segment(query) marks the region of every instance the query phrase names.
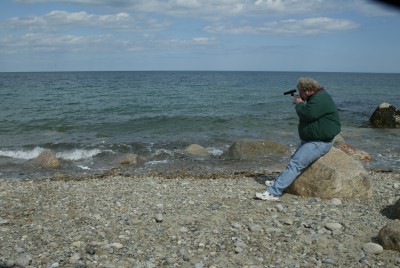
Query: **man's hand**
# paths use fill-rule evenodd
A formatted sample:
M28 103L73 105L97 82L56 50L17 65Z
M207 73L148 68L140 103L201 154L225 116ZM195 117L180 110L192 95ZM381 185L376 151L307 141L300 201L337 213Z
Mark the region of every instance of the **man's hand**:
M293 97L293 104L303 103L304 101L301 97L296 95L296 96Z

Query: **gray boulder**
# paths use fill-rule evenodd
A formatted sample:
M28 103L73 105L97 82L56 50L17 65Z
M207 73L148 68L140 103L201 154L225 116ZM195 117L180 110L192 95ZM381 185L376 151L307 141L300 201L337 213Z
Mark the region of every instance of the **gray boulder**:
M392 105L388 103L381 103L376 109L372 115L369 120L371 123L373 127L380 128L400 128L400 110L399 110Z
M293 184L286 189L286 192L297 195L318 197L324 199L330 199L335 198L344 199L349 198L370 199L372 196L372 187L370 178L367 171L362 166L359 161L354 160L353 158L337 148L333 147L327 154L316 161L309 167L297 178Z
M400 220L395 220L395 221L388 224L379 231L378 238L379 243L381 244L384 249L388 250L392 250L399 251L400 253Z
M290 154L289 146L270 140L239 140L229 147L229 149L223 153L221 157L225 159L254 159L269 156L273 154L280 154L285 155Z

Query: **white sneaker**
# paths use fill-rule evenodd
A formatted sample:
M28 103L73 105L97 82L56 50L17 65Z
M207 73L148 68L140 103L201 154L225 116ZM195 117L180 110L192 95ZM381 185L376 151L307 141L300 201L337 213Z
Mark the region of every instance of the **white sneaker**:
M268 192L267 191L263 193L256 193L256 198L263 200L276 201L280 200L279 199L279 197L275 196L274 196Z
M266 186L271 187L269 186L273 185L274 181L266 180L265 183Z

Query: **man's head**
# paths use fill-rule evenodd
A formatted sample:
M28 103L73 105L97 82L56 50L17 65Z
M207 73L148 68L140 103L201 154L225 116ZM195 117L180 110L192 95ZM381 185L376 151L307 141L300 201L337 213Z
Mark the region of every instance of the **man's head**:
M300 78L298 81L297 85L297 89L299 90L300 95L304 100L316 92L324 88L315 80L311 78Z

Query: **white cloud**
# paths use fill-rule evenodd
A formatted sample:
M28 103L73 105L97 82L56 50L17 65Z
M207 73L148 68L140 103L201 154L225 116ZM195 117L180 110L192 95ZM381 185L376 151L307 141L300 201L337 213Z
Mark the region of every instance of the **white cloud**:
M121 12L116 14L104 15L90 14L86 12L71 12L57 10L51 11L42 16L14 17L9 19L0 25L3 28L8 28L19 29L22 31L34 30L57 31L57 32L63 29L67 29L91 27L107 29L112 29L120 31L140 31L144 30L149 31L155 31L160 30L166 27L168 23L159 21L153 18L149 19L143 16L138 19L134 19L131 15L125 12Z
M196 45L211 45L216 44L218 43L216 39L215 38L199 37L193 37L195 38L187 39L177 39L161 40L159 41L165 45L191 45L189 46Z
M132 12L143 12L163 14L172 16L206 18L223 18L233 16L248 16L283 15L320 14L324 12L341 9L344 6L356 5L360 7L359 0L288 0L194 0L120 0L116 1L102 0L64 0L61 2L65 3L98 6L105 6L118 9L123 8ZM60 2L55 0L19 0L20 3L49 3Z
M259 26L249 25L228 25L218 24L205 27L204 31L211 33L226 34L276 34L305 35L316 34L340 31L345 31L357 28L359 25L353 21L342 19L336 19L324 17L316 17L318 18L296 19L292 19L269 22Z

